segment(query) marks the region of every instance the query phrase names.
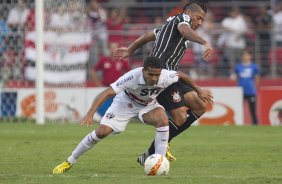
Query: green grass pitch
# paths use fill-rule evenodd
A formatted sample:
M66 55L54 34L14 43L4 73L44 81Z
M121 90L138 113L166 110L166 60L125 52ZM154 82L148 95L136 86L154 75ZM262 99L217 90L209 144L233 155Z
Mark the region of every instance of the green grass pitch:
M176 162L171 163L169 176L151 177L145 175L142 167L138 165L136 161L137 155L147 147L154 136L154 128L137 123L131 122L124 133L108 137L85 154L72 169L61 175L53 175L52 170L55 166L65 160L81 139L96 126L88 127L71 124L57 124L35 125L31 123L0 123L0 184L7 184L50 184L81 184L85 183L94 184L142 184L163 184L167 183L180 184L196 184L200 183L207 184L278 184L282 184L282 127L252 126L194 126L172 141L172 151L177 158Z

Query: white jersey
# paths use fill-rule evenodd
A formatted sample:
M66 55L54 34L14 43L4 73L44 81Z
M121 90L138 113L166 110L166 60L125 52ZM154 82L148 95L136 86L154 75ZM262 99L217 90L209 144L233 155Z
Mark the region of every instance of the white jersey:
M119 78L118 80L111 84L111 86L115 92L117 94L123 92L133 101L137 103L142 105L146 105L155 99L156 99L157 95L161 93L164 89L173 83L177 82L179 78L176 71L171 71L164 69L162 70L158 81L156 85L152 86L147 85L145 79L144 81L143 73L142 71L143 67L139 67L128 72Z
M145 81L143 76L142 67L130 71L122 76L115 82L111 84L111 86L117 95L115 97L111 105L106 112L101 121L101 124L105 125L112 128L115 134L124 131L130 119L138 115L140 120L144 122L143 119L143 114L144 114L154 109L159 107L164 108L155 100L157 95L161 93L164 89L173 83L178 81L178 76L176 71L162 70L157 84L153 86L148 86Z

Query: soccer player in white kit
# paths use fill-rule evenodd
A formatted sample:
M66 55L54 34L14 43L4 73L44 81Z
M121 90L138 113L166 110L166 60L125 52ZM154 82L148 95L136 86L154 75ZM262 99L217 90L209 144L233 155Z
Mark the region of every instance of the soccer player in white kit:
M100 124L97 129L89 133L78 145L67 159L67 160L57 166L53 170L53 174L61 174L68 170L75 164L79 157L108 135L119 133L124 131L130 119L138 115L140 120L144 123L152 125L156 127L155 144L155 153L157 153L165 156L167 149L169 134L168 118L164 109L156 100L157 95L161 93L165 88L181 79L185 83L190 85L197 91L199 91L199 96L204 99L211 100L211 96L200 93L201 89L193 84L188 76L182 72L170 71L163 68L163 63L159 58L153 57L148 57L144 62L144 66L132 70L122 76L96 97L86 115L82 119L79 123L89 126L92 124L94 114L101 104L108 98L115 95L112 105L108 109L102 119Z

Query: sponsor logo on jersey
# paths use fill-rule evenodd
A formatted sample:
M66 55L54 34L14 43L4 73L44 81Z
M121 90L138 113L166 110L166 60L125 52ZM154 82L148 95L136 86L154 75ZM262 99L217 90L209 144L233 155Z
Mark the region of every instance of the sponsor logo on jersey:
M146 89L142 89L140 94L141 96L145 96L150 95L150 96L154 94L159 94L162 88L147 89L146 87Z
M173 102L180 102L181 100L181 96L180 96L178 91L176 92L174 92L171 94L173 98Z
M133 79L133 78L132 74L131 76L126 77L128 78L123 79L118 82L117 83L116 85L117 87L123 84L124 83L129 81Z

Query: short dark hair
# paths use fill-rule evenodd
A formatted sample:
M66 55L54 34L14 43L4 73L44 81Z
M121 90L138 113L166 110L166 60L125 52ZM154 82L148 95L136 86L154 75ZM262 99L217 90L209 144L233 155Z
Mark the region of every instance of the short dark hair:
M190 2L186 4L183 8L183 11L185 11L189 9L193 11L199 11L201 8L206 14L207 12L207 8L205 4L198 1L190 1Z
M149 67L154 68L162 68L163 70L164 66L164 62L161 62L163 61L159 58L150 56L146 58L144 62L144 65L143 66L145 70Z

